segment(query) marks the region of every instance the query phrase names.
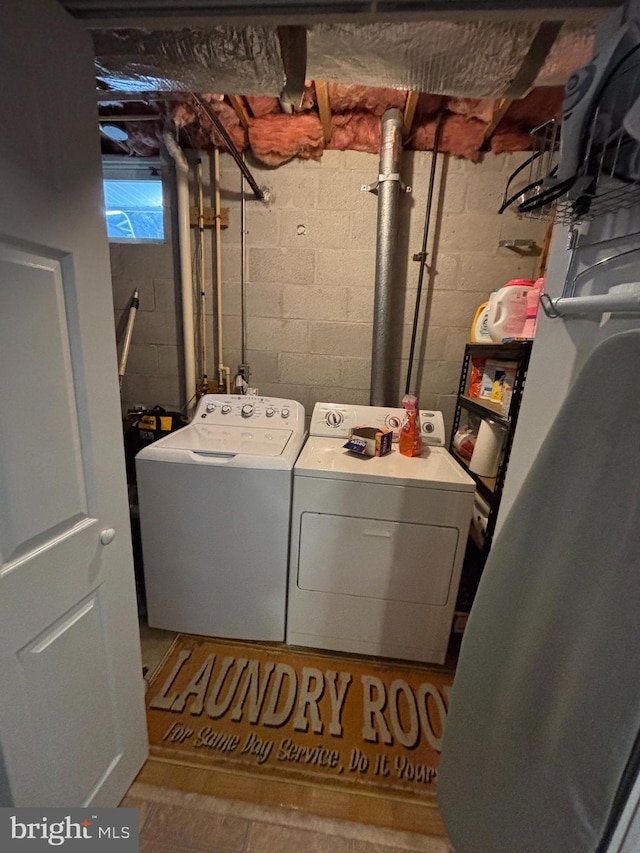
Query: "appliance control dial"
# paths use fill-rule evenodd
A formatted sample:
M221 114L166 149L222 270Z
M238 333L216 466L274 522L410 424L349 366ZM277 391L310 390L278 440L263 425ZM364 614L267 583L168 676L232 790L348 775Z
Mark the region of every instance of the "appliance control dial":
M224 404L221 409L221 413L224 415L228 414L231 410L231 406L227 404Z
M281 412L281 417L284 418L288 418L290 414L290 410L287 408L283 408Z
M244 404L241 409L241 413L243 417L251 417L254 411L254 406L250 404Z
M343 421L343 416L340 412L335 410L332 410L327 413L326 418L326 423L330 426L337 427L341 425Z
M434 431L434 424L431 422L426 421L423 425L423 431L430 433Z
M398 429L401 425L401 418L395 415L391 415L387 417L386 422L387 426L392 429Z
M211 412L215 411L216 406L215 403L208 403L206 406L206 412Z
M266 416L269 417L273 417L276 411L272 406L269 406L266 410Z

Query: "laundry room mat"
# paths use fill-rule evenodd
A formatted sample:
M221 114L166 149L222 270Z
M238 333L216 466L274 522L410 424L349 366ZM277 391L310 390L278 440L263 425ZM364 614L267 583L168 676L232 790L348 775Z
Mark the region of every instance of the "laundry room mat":
M418 665L290 649L286 646L235 642L180 635L158 670L153 674L147 694L147 717L152 757L193 766L227 768L285 779L335 785L359 786L358 790L384 791L427 800L435 798L441 742L453 672Z

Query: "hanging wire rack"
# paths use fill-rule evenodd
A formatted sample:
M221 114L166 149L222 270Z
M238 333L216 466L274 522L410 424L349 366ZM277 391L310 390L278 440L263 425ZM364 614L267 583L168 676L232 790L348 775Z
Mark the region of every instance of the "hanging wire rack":
M563 194L552 200L554 181L560 156L560 121L553 119L532 130L534 152L529 162L528 182L523 189L521 197L516 198L518 212L528 218L550 220L567 224L590 220L640 203L640 45L636 45L612 72L603 85L579 140L571 143L581 145L580 166ZM543 198L550 198L549 203L537 205Z
M533 200L544 185L545 179L550 175L554 175L558 164L560 153L561 123L555 118L545 122L532 130L533 152L529 165L526 187L522 197L518 199L518 209L523 202ZM555 200L534 209L520 211L524 218L547 221L566 221L564 206Z
M499 213L503 213L508 207L515 206L516 210L525 218L548 221L558 220L563 217L557 198L547 203L542 204L538 202L539 196L547 190L548 183L552 183L557 170L560 153L560 120L551 119L536 127L531 132L533 150L529 158L514 171L508 180Z
M640 202L640 54L636 49L621 65L608 82L594 111L592 123L588 130L587 144L580 177L584 186L591 179L589 184L585 186L581 197L572 203L576 218L589 219L632 206ZM575 197L580 183L580 178L568 197ZM586 209L580 216L580 206Z

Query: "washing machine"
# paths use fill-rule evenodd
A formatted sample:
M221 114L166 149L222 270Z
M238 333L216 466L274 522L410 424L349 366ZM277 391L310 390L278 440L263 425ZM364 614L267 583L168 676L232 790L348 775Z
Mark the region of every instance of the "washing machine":
M287 629L287 642L294 645L442 664L445 659L473 506L475 483L445 449L444 423L440 412L421 411L421 426L425 447L422 456L412 458L401 455L394 444L392 452L382 457L360 457L342 448L354 426L397 427L404 417L401 409L317 403L311 417L310 435L294 467Z
M304 408L296 401L250 396L206 395L200 399L192 423L142 450L136 458L143 560L149 625L162 629L235 639L284 641L285 631L288 551L293 467L305 437Z

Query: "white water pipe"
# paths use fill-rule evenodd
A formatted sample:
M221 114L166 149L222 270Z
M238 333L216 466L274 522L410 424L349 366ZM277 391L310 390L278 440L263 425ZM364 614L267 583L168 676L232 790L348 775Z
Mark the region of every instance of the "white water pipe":
M231 390L230 383L230 368L223 363L223 345L222 282L221 247L221 207L220 184L220 164L218 148L214 148L213 154L214 160L214 196L216 271L217 295L217 330L218 352L218 374L220 388L224 387L226 393L229 394Z
M189 180L189 166L182 150L171 135L166 133L164 137L165 146L175 165L177 192L177 211L181 290L184 361L184 371L186 406L187 412L191 413L195 398L196 386L193 289L193 277L191 253Z
M202 159L199 155L197 165L198 231L199 273L198 278L200 318L200 334L202 385L208 389L207 339L206 330L206 305L205 272L204 221L204 203L202 169Z

